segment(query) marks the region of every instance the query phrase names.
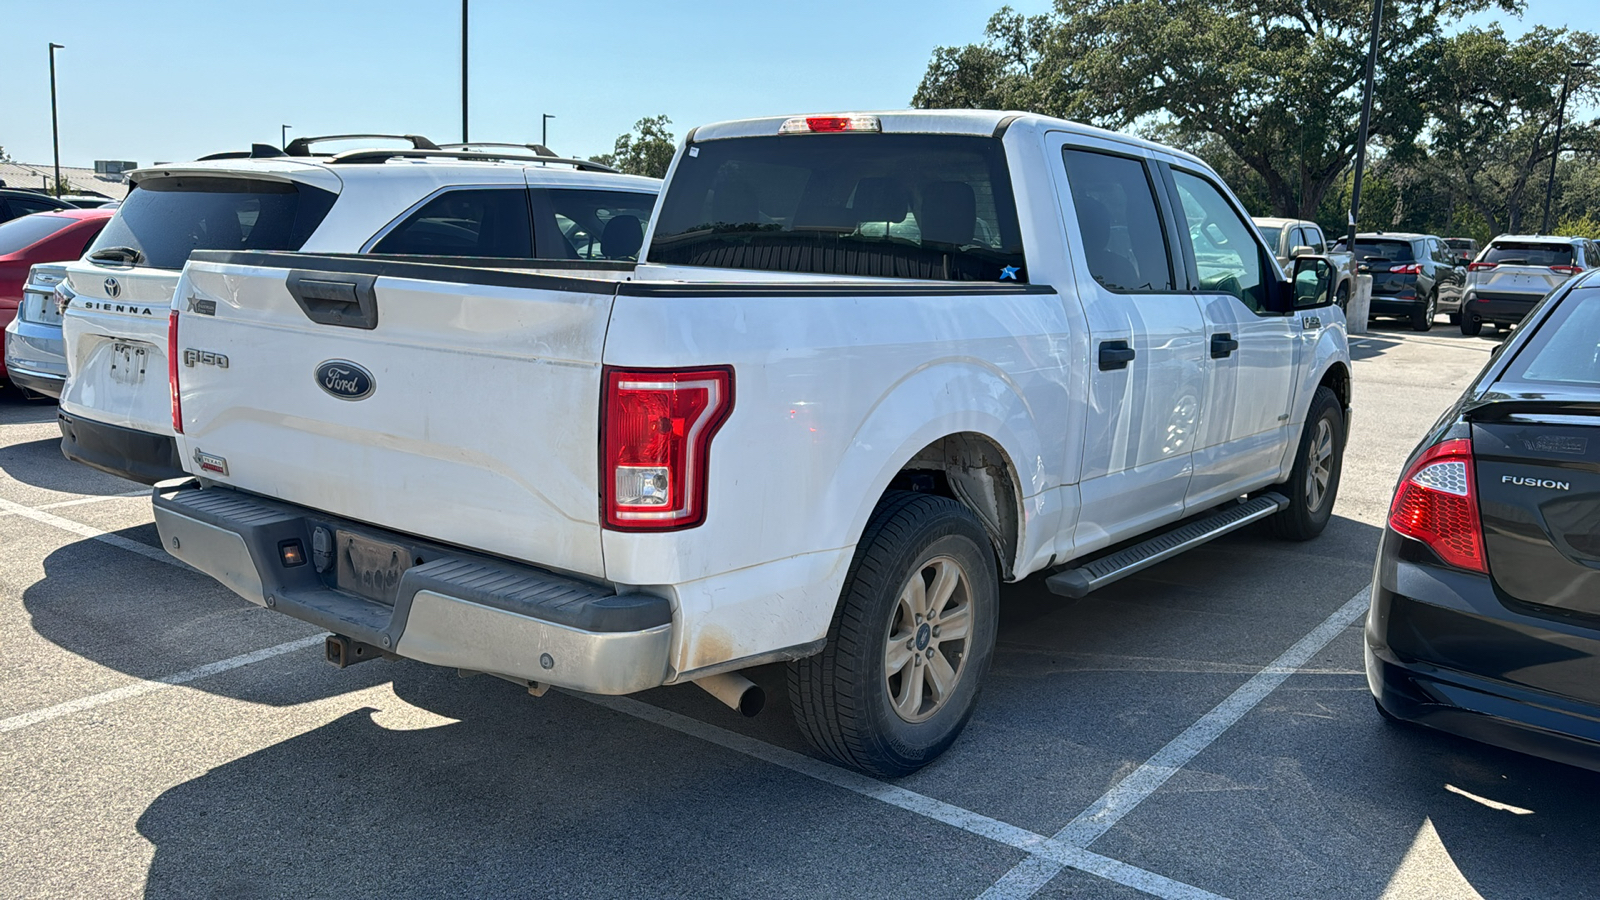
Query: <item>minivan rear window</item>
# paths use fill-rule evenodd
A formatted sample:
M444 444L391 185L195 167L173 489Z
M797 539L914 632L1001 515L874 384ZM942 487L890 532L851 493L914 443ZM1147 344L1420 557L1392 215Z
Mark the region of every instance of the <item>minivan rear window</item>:
M337 195L308 185L246 178L172 176L147 179L137 183L89 251L124 246L138 251L145 257L139 264L162 269L181 269L193 250L298 250L327 214Z
M1368 240L1357 238L1354 254L1358 260L1380 259L1399 262L1412 261L1414 257L1411 242L1400 240Z
M1026 281L1026 267L1008 168L1000 140L975 135L875 134L782 135L707 141L693 145L680 160L663 198L648 253L648 263L808 273L966 281Z
M1571 265L1574 257L1572 245L1567 243L1520 241L1497 241L1492 243L1481 261L1498 264L1540 266Z
M1589 288L1572 291L1558 301L1558 305L1542 323L1504 376L1504 380L1570 385L1600 388L1600 290Z

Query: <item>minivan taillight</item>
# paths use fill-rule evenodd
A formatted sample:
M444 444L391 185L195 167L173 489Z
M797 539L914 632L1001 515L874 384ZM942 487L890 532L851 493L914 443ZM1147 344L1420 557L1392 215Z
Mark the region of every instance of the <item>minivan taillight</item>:
M179 325L179 312L173 309L169 314L169 323L167 352L171 401L172 421L175 433L183 434L183 427L178 379L179 367L178 329Z
M1481 573L1487 573L1481 523L1478 507L1471 441L1464 439L1443 441L1427 449L1407 471L1394 496L1388 522L1396 532L1427 544L1446 564Z
M710 442L731 411L734 397L733 371L725 367L676 370L650 369L608 369L604 370L601 473L604 518L607 528L630 531L679 529L699 525L705 517Z

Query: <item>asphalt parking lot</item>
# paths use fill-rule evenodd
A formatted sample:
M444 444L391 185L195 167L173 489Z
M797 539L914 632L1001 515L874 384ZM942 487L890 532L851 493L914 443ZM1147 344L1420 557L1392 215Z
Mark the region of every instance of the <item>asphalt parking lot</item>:
M1442 325L1427 335L1382 326L1356 342L1356 412L1335 519L1321 539L1296 546L1245 530L1075 602L1049 595L1037 579L1004 589L1000 645L976 717L951 752L923 772L889 785L814 760L789 719L781 666L753 673L769 692L768 711L744 721L690 685L619 699L527 695L511 684L405 662L378 661L341 671L322 661L321 635L309 626L251 605L161 552L143 489L63 460L52 405L0 398L0 896L45 896L1016 897L1589 897L1600 893L1600 775L1382 721L1374 711L1361 668L1360 621L1378 533L1403 456L1485 362L1496 338L1465 338Z

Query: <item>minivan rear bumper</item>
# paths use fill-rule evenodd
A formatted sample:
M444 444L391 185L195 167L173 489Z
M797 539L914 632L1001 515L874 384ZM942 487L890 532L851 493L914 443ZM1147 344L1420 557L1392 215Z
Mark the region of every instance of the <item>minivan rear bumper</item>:
M103 423L58 411L58 425L63 436L62 453L68 459L116 476L146 484L185 476L174 437Z
M637 593L624 593L540 569L351 522L301 507L221 487L201 488L193 478L159 484L153 494L155 519L164 549L174 556L213 577L249 601L403 657L437 665L484 672L596 694L626 694L658 686L667 681L673 610L667 598ZM381 600L340 587L338 535L349 534L394 548L405 559L397 581ZM283 548L298 544L299 562L286 564Z

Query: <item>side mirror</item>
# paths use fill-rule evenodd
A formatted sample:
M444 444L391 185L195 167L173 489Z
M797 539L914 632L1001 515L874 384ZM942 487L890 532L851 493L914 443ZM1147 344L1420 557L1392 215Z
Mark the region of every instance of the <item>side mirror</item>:
M1295 258L1291 276L1293 295L1293 309L1298 310L1331 306L1334 302L1334 289L1337 270L1332 260L1324 256L1302 255Z
M1316 251L1313 247L1306 245L1298 245L1293 247L1290 254L1291 258L1296 258L1313 255Z

